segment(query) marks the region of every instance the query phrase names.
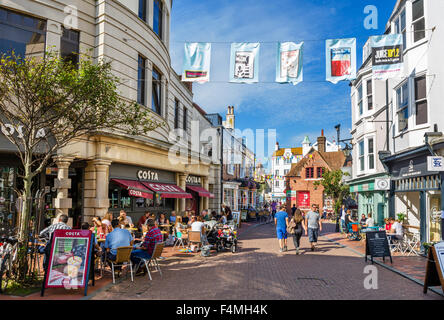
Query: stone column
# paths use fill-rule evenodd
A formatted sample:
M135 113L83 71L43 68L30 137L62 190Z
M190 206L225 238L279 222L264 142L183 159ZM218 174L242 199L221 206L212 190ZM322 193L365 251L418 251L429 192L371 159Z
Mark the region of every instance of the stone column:
M188 175L187 173L179 173L179 187L183 189L184 190L186 190L186 179ZM185 210L186 200L186 199L182 198L184 199L179 199L179 212L183 211Z
M109 208L108 187L109 189L109 167L112 161L100 159L89 161L87 166L85 169L84 198L84 214L83 221L91 222L92 217L97 216L103 217Z
M202 177L202 187L208 191L209 191L209 181L208 177ZM207 197L203 197L203 210L208 210L209 208L209 198Z
M54 182L54 186L57 190L57 197L53 201L54 208L56 209L56 216L63 214L68 215L68 211L72 208L72 199L68 197L68 191L71 187L71 181L68 174L70 165L74 159L73 157L67 157L60 156L53 158L58 168L57 177Z
M111 161L102 159L98 159L93 161L95 167L96 175L96 186L95 209L95 215L102 217L105 215L109 208L109 199L108 195L109 185L109 166L111 165Z

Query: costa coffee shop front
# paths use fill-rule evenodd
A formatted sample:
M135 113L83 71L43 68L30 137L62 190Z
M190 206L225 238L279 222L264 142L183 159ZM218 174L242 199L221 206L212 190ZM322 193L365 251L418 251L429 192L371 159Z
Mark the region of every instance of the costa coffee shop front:
M203 185L209 178L192 175L188 175L186 179L186 191L193 196L190 198L186 199L186 203L185 210L192 210L196 212L196 213L200 213L204 208L208 208L208 198L214 198L214 195L207 190L208 186Z
M165 213L168 217L172 210L178 211L178 203L177 199L192 199L192 195L176 185L176 172L114 163L109 167L109 192L110 210L116 217L123 208L135 223L147 210L156 214Z

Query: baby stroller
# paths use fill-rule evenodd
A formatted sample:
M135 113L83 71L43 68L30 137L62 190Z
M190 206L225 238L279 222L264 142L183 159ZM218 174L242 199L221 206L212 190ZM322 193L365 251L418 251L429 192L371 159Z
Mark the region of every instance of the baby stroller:
M348 234L347 236L349 240L355 241L359 241L363 238L362 237L359 231L359 224L357 223L349 223L348 226Z
M225 250L231 250L232 254L238 251L237 236L237 232L234 228L227 226L218 226L217 229L217 236L216 248L217 252L219 252Z

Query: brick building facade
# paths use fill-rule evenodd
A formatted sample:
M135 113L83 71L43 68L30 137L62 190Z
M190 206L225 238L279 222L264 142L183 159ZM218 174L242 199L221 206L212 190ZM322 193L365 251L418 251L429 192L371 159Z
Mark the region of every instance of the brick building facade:
M308 211L313 204L319 205L321 211L325 204L328 208L332 205L331 201L324 196L324 189L321 185L315 188L314 182L322 180L323 172L341 169L345 165L346 157L343 151L331 152L325 152L326 138L322 135L318 139L318 150L312 148L303 159L296 164L292 165L290 172L286 176L286 183L287 209L289 213L294 203L297 207L304 211Z

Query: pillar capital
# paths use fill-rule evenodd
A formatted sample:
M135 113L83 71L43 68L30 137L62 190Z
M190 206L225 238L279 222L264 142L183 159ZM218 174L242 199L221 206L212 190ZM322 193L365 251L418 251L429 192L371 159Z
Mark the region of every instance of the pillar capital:
M56 164L58 168L68 168L73 161L74 161L75 157L71 156L59 155L53 157L53 160Z

